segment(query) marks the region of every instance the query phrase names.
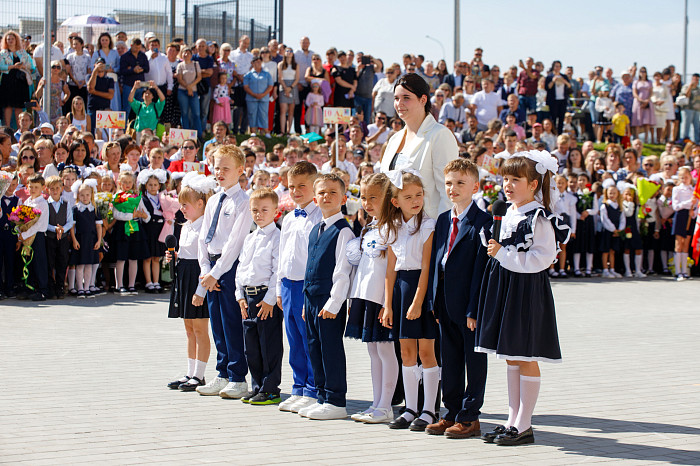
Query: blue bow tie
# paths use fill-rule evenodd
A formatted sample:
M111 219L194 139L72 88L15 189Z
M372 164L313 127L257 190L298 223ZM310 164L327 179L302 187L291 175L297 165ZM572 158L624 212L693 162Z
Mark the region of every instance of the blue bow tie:
M294 211L295 218L301 216L305 218L307 217L307 212L303 209L296 208Z

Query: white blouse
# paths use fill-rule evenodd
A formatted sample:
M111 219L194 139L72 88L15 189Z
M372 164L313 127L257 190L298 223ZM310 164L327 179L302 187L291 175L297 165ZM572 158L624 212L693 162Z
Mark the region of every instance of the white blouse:
M555 214L561 215L565 214L569 216L569 225L571 228L571 233L576 234L576 222L578 215L576 208L578 200L574 195L566 191L562 192L556 190L554 194L554 205L553 210Z
M180 235L178 253L178 258L185 260L198 260L198 242L199 234L203 220L203 216L201 216L193 222L189 221L185 223L182 227ZM206 296L206 290L199 282L195 293L197 296L204 297Z
M406 270L420 270L422 267L422 260L424 244L429 239L435 228L436 221L424 213L421 225L418 232L411 234L416 230L417 216L412 217L407 223L402 219L395 242L389 241L392 250L397 258L395 267L395 271Z
M618 209L618 205L615 201L608 200L607 202L602 204L600 208L600 219L603 227L608 231L613 232L616 230L624 230L626 226L626 219L623 211L620 208L620 216L619 225L615 226L610 219L607 212L607 207L610 206L611 208Z
M691 185L680 184L682 185L675 186L672 191L672 206L674 211L685 210L692 208L693 194L694 189Z
M384 305L384 294L385 290L383 285L386 274L387 264L387 259L386 254L381 255L387 248L377 228L370 228L361 239L362 245L362 253L359 264L358 264L351 288L350 298L355 298L367 300ZM373 226L377 224L376 220L369 224Z

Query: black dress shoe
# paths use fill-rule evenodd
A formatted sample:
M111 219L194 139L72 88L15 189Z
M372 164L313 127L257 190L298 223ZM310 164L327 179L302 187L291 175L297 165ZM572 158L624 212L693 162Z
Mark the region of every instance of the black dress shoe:
M36 292L36 293L32 295L31 300L35 302L46 301L46 297L40 292Z
M185 392L190 392L195 391L198 386L202 386L206 384L204 378L200 380L197 376L190 378L190 380L186 382L179 385L179 390Z
M500 435L505 433L507 429L504 425L500 425L496 427L495 427L493 431L485 433L481 436L481 439L485 441L487 443L493 443L495 438Z
M173 381L167 384L168 388L173 389L178 389L180 384L187 382L191 378L188 376L184 376L183 378Z
M388 425L390 429L408 429L412 423L410 421L406 420L406 418L400 415ZM411 414L415 419L418 415L413 410L406 408L404 412Z
M506 430L506 432L496 437L494 441L497 445L508 446L514 446L534 443L534 434L531 426L520 434L515 427L511 427Z
M431 424L431 422L426 421L418 417L416 417L410 425L409 430L416 432L424 432L427 426ZM424 409L420 414L428 414L431 418L433 423L437 422L438 420L437 416L433 413Z

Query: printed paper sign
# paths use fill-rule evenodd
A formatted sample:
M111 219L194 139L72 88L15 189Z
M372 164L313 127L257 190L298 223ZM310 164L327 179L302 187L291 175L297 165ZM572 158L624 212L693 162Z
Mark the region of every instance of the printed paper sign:
M498 170L499 160L486 154L484 154L482 161L482 167L490 173L496 175L498 174Z
M351 109L343 107L323 107L323 120L324 124L342 124L351 122Z
M176 128L171 128L169 134L169 144L178 144L182 143L185 139L192 139L197 140L197 131L195 130L180 129Z
M205 174L205 163L201 162L184 162L183 165L183 171L186 172L196 171L201 174Z
M96 116L96 128L115 129L126 129L126 113L123 111L102 111L98 110Z

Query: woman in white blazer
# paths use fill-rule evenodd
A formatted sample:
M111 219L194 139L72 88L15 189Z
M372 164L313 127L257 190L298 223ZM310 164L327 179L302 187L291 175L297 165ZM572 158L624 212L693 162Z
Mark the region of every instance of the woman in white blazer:
M418 75L413 73L402 76L397 82L394 93L394 107L398 115L405 123L404 128L392 136L388 142L381 163L381 171L385 173L391 170L410 168L419 172L425 188L425 198L424 209L429 216L435 219L441 213L450 209L451 205L444 189L444 169L448 162L459 157L459 151L456 139L450 130L438 123L430 113L431 106L428 84Z

